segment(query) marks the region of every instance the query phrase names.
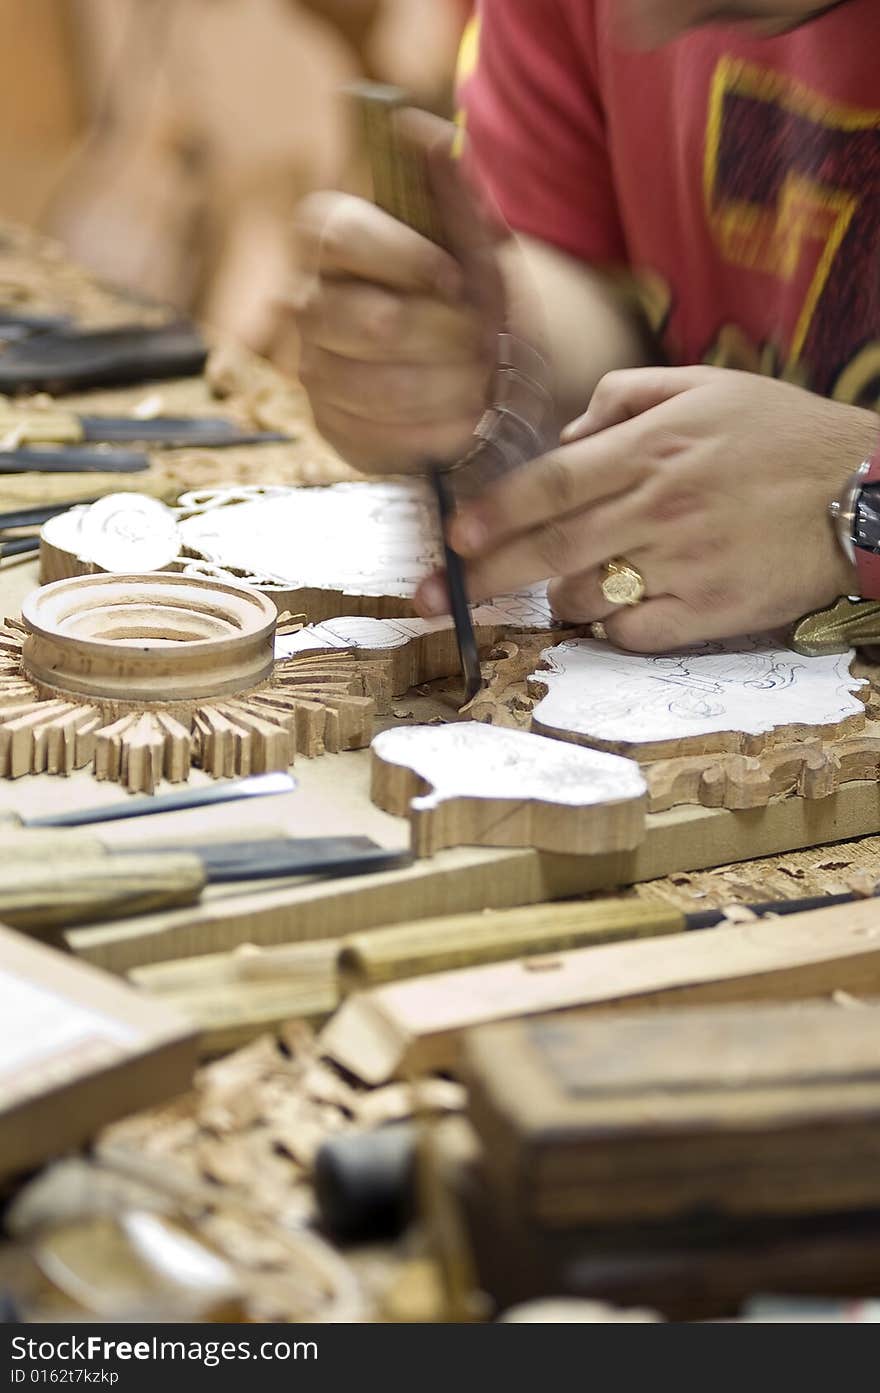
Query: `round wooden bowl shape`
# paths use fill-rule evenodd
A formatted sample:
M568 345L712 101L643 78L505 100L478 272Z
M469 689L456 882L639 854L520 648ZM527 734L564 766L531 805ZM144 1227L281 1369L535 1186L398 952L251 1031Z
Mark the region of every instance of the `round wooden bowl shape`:
M60 580L32 593L22 605L22 620L27 631L21 659L29 679L48 693L75 696L120 709L225 697L258 686L273 674L277 610L272 601L255 591L217 581L197 580L176 574L155 573L142 575L98 574Z

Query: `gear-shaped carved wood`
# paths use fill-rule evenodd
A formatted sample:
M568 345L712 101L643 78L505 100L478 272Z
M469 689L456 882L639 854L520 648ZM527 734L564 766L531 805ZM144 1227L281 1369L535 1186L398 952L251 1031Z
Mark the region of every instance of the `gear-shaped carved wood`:
M132 791L152 792L159 780L186 781L193 766L220 778L286 769L298 754L309 756L369 745L377 708L388 703L389 683L385 666L343 653L298 655L276 662L273 649L278 615L273 603L255 592L217 582L163 574L142 576L92 575L61 581L33 593L24 604L21 622L9 619L0 629L0 776L14 778L30 773L66 774L90 766L97 778L117 781Z

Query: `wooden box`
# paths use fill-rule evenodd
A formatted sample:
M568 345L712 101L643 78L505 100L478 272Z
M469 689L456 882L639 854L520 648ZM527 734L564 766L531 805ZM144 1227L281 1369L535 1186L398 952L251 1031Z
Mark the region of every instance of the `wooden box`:
M465 1072L470 1087L469 1116L483 1149L486 1174L503 1207L544 1229L660 1222L685 1218L806 1214L880 1207L880 1005L847 1009L832 1003L654 1011L604 1017L573 1015L491 1026L469 1033L464 1044Z

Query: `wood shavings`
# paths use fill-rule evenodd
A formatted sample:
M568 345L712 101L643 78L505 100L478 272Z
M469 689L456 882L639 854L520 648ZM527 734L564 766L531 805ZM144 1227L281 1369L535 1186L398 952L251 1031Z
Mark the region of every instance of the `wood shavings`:
M161 415L164 409L164 400L161 394L153 393L140 400L132 409L132 415L139 420L151 420Z
M832 993L831 999L833 1003L847 1009L862 1008L867 1004L864 1001L843 990L838 990Z
M758 917L748 906L733 904L724 908L724 918L732 924L738 924L752 922L757 922Z
M842 878L848 890L857 898L873 898L877 891L877 876L864 869L857 869L848 873Z
M404 1083L393 1084L362 1094L358 1106L358 1122L364 1129L407 1120L417 1114L441 1114L462 1111L466 1100L466 1091L461 1085L444 1079L424 1079L416 1086Z

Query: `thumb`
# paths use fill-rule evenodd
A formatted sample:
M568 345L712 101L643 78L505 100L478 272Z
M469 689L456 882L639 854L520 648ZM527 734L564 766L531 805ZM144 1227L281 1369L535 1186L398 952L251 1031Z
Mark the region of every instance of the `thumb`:
M561 439L563 444L570 444L642 414L685 392L712 383L721 369L699 366L676 368L649 368L615 371L601 379L594 392L587 411L563 429Z

